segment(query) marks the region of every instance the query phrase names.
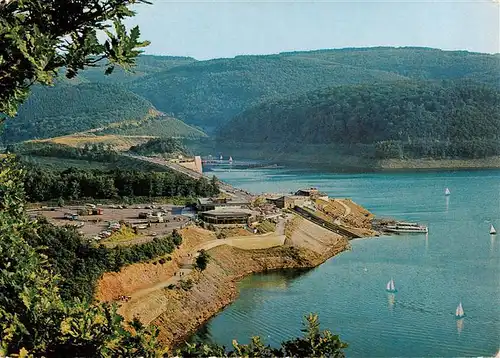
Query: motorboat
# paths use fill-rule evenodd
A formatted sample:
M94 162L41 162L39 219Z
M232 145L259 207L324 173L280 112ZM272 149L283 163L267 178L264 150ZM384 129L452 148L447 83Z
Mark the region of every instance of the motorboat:
M397 222L393 225L388 225L385 227L387 231L391 232L402 233L428 233L428 227L424 225L421 225L417 223L403 222Z

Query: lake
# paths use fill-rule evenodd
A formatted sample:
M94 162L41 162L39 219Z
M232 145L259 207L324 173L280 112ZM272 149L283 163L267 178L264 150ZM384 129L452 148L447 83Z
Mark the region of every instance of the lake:
M257 170L220 170L213 173L234 186L254 192L287 192L306 187L316 187L334 197L349 197L381 217L391 217L424 223L429 226L429 235L408 235L352 240L353 251L343 253L312 270L305 272L282 272L249 276L240 283L240 295L237 301L207 323L197 335L231 347L232 338L247 344L251 335L259 335L272 345L301 334L302 317L309 312L319 313L322 328L328 328L350 344L346 352L349 357L370 356L469 356L494 355L500 347L500 236L489 236L490 223L500 229L500 170L477 171L357 174L337 174L287 169ZM461 300L467 317L457 321L454 316L455 309ZM394 294L385 293L385 285L393 277L398 292ZM443 196L446 186L451 190L451 197Z

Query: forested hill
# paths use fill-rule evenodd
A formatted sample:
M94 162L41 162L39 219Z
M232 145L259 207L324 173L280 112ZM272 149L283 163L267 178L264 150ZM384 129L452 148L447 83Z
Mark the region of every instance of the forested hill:
M243 56L232 59L221 59L194 63L144 77L130 84L130 90L150 100L159 110L173 114L189 123L201 126L208 129L217 127L243 110L264 100L307 91L337 84L353 84L380 81L392 81L404 79L401 75L388 72L361 68L324 61L318 61L309 59L291 58L277 56Z
M286 53L263 56L238 56L234 58L195 62L139 78L130 84L130 89L151 101L155 107L164 112L171 113L178 118L205 128L216 127L247 108L262 101L288 96L328 87L347 84L367 84L376 82L415 79L422 80L469 79L488 84L499 88L500 84L500 56L459 51L447 51L425 48L397 48L381 47L374 48L344 49Z
M35 87L32 94L26 102L22 105L16 118L6 121L3 136L5 141L9 143L35 138L46 138L79 132L100 127L107 124L124 120L136 120L144 118L153 108L151 103L131 92L115 86L95 83L91 84L84 83L77 85L59 85L52 87Z
M337 86L395 82L445 80L471 80L500 89L500 56L459 51L446 51L424 48L397 48L381 47L295 52L261 56L238 56L233 58L199 61L189 57L149 56L140 56L133 74L118 69L109 76L105 76L102 68L93 68L83 71L74 81L61 80L54 88L35 88L35 92L21 110L18 118L7 122L8 127L4 135L8 143L37 137L42 138L81 131L112 122L137 119L153 107L162 112L209 131L214 130L242 112L260 103L285 98L293 98L308 92ZM137 129L127 127L127 133L120 129L120 134L160 135L165 136L173 131L161 129L168 124L183 127L179 124L154 121ZM205 135L190 128L181 128L174 133L188 133L191 138Z
M89 83L93 82L104 83L127 83L147 75L150 75L159 72L166 71L178 66L190 64L196 62L195 58L188 57L166 56L142 55L137 58L135 67L130 71L126 71L118 67L115 68L111 75L104 75L102 67L90 67L79 73L79 74L75 79L67 80L61 77L61 81L68 83Z
M474 158L500 154L500 91L482 84L446 82L438 83L406 81L405 82L352 86L340 86L312 92L287 100L270 101L245 111L224 126L219 132L218 139L225 142L262 143L274 143L286 151L289 143L321 145L336 144L340 146L362 148L363 154L383 158L410 158L427 157L442 158L449 157Z

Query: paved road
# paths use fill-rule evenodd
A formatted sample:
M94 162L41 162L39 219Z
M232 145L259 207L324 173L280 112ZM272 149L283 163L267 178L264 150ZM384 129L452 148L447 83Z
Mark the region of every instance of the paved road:
M165 166L171 169L196 179L203 177L210 179L210 177L204 175L184 167L176 163L172 163L159 158L154 158L123 153L123 155L131 157L136 159L145 161L150 162L156 164ZM219 180L219 187L221 191L229 195L236 197L243 198L249 201L253 200L253 196L248 192L234 187L226 183Z

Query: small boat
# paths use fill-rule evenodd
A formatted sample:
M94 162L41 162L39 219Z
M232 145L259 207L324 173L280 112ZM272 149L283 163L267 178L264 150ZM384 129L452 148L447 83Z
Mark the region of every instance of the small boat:
M458 319L463 318L465 315L462 305L462 303L460 302L456 309L455 316Z
M232 164L233 160L231 156L229 158L229 164Z
M424 225L421 225L417 223L403 222L397 222L393 225L388 225L386 226L386 230L390 232L403 233L428 233L428 227Z
M395 287L394 281L391 277L391 280L387 283L386 287L386 291L392 293L398 292L397 291Z
M445 191L445 196L449 196L451 193L449 189L450 188L446 188Z
M497 233L495 228L494 227L492 223L490 226L490 234L492 235L496 235L496 233Z

